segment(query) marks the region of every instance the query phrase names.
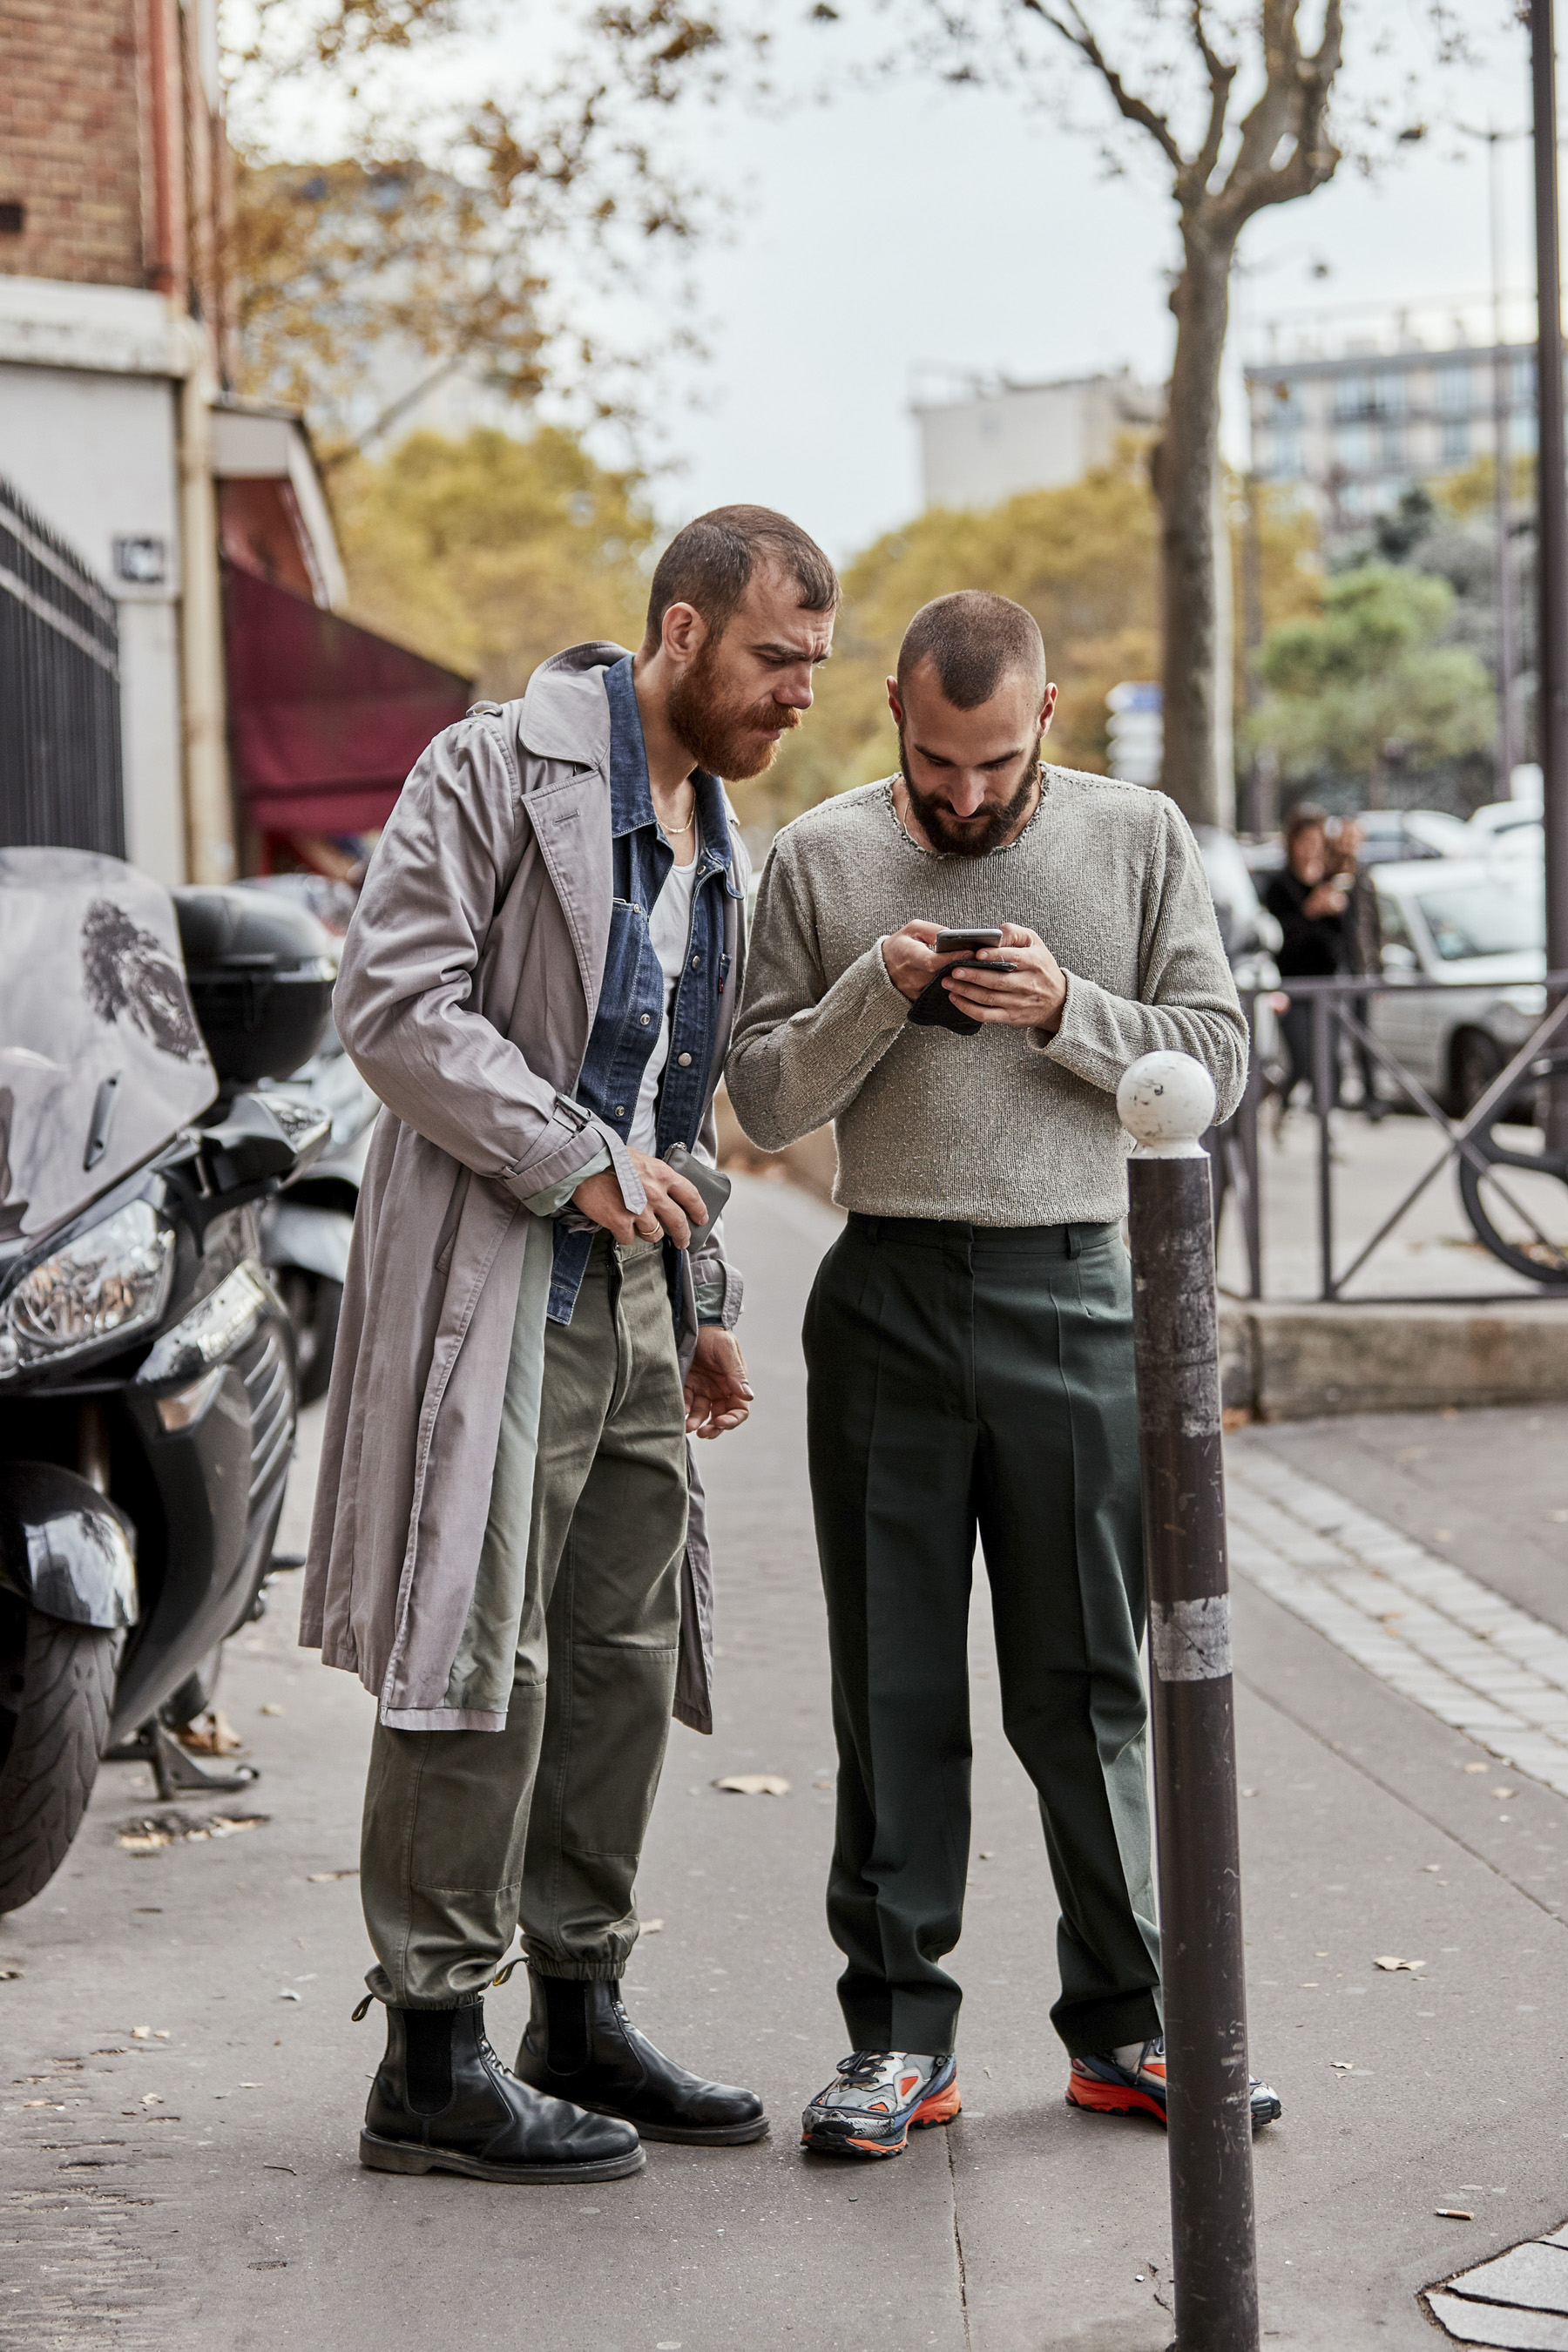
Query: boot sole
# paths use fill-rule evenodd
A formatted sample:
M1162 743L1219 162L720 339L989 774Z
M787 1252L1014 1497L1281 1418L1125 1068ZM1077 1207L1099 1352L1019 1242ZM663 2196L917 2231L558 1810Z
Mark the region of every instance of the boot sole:
M505 2184L545 2184L615 2180L633 2175L646 2167L646 2156L640 2145L623 2157L571 2163L507 2165L447 2150L394 2141L363 2130L359 2141L359 2160L366 2168L398 2174L424 2175L436 2170Z
M748 2144L761 2139L769 2133L770 2124L766 2115L742 2124L707 2127L645 2125L627 2116L618 2119L633 2121L641 2139L671 2144L730 2146ZM615 2111L605 2109L590 2110L609 2115Z

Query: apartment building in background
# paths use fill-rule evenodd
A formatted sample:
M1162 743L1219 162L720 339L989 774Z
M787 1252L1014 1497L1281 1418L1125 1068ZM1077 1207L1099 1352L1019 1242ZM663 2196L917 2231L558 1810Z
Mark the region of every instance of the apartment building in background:
M1032 383L921 371L910 402L920 435L922 499L926 508L982 509L992 507L1024 490L1066 486L1112 459L1121 436L1152 430L1163 414L1163 393L1138 383L1126 371Z
M1406 311L1336 334L1331 318L1288 336L1273 333L1274 351L1251 355L1245 370L1253 471L1265 482L1299 488L1328 530L1352 529L1395 507L1403 493L1419 481L1459 471L1499 448L1498 409L1501 406L1503 450L1510 457L1534 454L1537 432L1536 363L1533 343L1493 341L1489 331L1469 341L1464 314L1424 317Z
M26 598L29 630L81 635L65 577L73 555L93 578L110 619L100 652L118 677L123 854L166 883L222 880L267 866L279 842L310 843L382 823L414 756L467 702L467 682L345 621L343 572L321 471L299 416L242 401L234 389L230 161L223 124L216 0L8 0L0 90L0 481L10 486L7 528L28 551L28 578L0 566L0 597ZM52 787L46 771L0 793L0 839L117 847L113 826L83 839L76 803Z

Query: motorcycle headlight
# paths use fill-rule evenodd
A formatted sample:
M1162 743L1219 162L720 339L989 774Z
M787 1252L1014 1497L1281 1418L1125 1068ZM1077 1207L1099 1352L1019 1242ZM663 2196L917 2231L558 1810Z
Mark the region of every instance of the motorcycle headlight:
M112 1338L127 1337L158 1319L166 1303L173 1273L174 1237L146 1201L129 1203L29 1270L10 1292L0 1309L0 1378L68 1359Z

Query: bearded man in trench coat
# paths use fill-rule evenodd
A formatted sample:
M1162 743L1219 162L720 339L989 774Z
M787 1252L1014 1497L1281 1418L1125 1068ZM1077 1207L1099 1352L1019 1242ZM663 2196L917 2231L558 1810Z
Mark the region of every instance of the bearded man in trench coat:
M838 591L831 565L799 527L763 508L731 507L700 519L677 536L656 569L642 649L584 644L542 665L520 702L479 705L435 741L411 774L376 851L345 946L334 1007L342 1044L384 1103L366 1165L338 1336L300 1634L377 1696L362 1849L362 1893L389 2032L360 2147L373 2168L519 2181L618 2179L642 2166L641 2137L718 2145L756 2139L768 2126L754 2093L704 2081L665 2057L628 2020L619 1986L638 1930L632 1891L671 1715L710 1730L710 1582L701 1500L686 1436L717 1436L745 1419L752 1393L733 1333L742 1289L698 1189L662 1157L681 1144L712 1162L713 1107L743 969L747 860L719 778L760 774L811 699L812 667L827 654ZM513 2070L484 2038L482 1996L521 1924L532 1986L532 2014Z

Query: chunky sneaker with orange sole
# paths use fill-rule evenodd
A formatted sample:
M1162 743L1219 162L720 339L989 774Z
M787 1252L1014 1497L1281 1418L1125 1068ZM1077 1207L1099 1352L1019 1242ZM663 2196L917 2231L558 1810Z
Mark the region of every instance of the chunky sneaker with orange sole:
M1090 2111L1113 2114L1148 2113L1163 2123L1166 2122L1166 2061L1163 2036L1146 2041L1136 2068L1123 2067L1110 2053L1072 2059L1066 2103ZM1277 2093L1257 2078L1250 2078L1251 2119L1254 2130L1279 2117L1283 2109Z
M955 2056L862 2050L841 2061L835 2079L805 2108L801 2144L818 2153L868 2160L899 2155L907 2146L908 2131L949 2123L961 2110Z

